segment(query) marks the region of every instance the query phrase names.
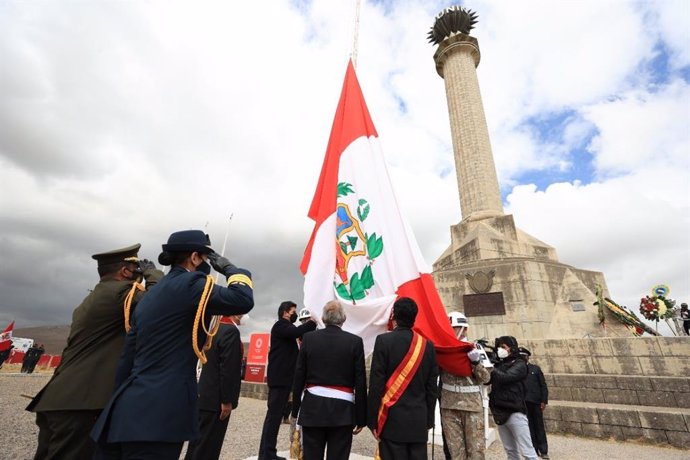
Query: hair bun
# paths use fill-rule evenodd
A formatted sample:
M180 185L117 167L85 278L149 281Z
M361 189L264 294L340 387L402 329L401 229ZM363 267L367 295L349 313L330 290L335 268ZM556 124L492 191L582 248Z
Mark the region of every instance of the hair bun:
M158 261L161 265L166 266L170 266L172 263L172 255L170 252L164 251L160 253L158 257Z

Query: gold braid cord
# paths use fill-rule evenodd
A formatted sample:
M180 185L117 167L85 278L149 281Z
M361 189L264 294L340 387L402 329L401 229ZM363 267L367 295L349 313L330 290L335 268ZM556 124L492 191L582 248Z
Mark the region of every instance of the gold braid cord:
M129 332L131 328L130 322L131 306L135 293L138 290L143 292L145 290L144 286L137 282L134 282L132 286L125 299L124 306L124 324L126 332Z
M217 333L220 326L220 322L217 322L211 326L211 330L208 330L205 325L203 319L205 315L207 305L214 283L212 275L207 275L206 282L198 306L194 322L192 334L193 350L203 365L208 361L204 352L211 348L213 338ZM200 322L204 331L207 335L207 340L202 349L199 349L198 344L198 331Z

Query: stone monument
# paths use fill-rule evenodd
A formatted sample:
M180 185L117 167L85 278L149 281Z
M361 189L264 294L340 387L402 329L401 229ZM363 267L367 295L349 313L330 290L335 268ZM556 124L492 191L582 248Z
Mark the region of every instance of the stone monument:
M429 41L438 46L434 56L437 72L444 79L447 98L462 217L461 223L451 227L451 244L434 264L433 274L440 295L447 309L462 311L470 320L474 338L508 335L526 339L595 337L602 336L630 336L624 326L607 314L607 329L601 328L595 303L597 285L608 295L603 273L580 269L559 262L555 249L516 227L513 216L504 214L476 70L480 60L478 40L469 34L477 20L475 12L456 6L445 10L438 15L429 34Z

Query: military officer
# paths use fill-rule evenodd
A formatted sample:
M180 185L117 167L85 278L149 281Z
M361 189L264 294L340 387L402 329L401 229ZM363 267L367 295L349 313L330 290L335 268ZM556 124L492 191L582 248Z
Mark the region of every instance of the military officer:
M52 378L27 407L29 411L36 412L36 422L39 428L38 444L35 459L91 458L96 445L88 436L97 417L108 401L113 389L117 364L126 335L124 310L126 305L136 306L145 293L137 282L143 275L148 291L164 274L148 261L141 262L137 259L140 243L128 247L98 254L91 256L97 261L100 280L91 292L74 311L66 348L62 351L62 359Z
M206 363L204 350L208 332L215 333L209 326L212 315L238 315L248 313L254 306L252 284L249 272L235 266L227 259L216 254L211 247L209 237L200 230L187 230L171 234L159 258L160 263L172 266L171 270L143 300L134 313L131 329L127 336L116 376L116 390L95 425L92 436L99 444L99 455L106 458L139 459L178 459L184 442L199 438L199 432L196 370L197 358ZM217 271L225 275L228 283L227 287L214 285L209 260Z
M469 351L468 355L472 368L472 376L458 376L441 369L441 389L440 408L443 434L450 456L451 460L483 460L485 456L485 434L482 391L482 385L490 381L490 372L481 363L481 354L477 349ZM467 341L467 333L469 326L465 315L459 312L451 312L448 317L458 340Z

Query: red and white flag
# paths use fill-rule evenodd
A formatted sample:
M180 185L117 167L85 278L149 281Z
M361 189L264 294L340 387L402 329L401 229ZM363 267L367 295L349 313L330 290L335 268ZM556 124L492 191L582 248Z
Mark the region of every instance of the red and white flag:
M319 313L326 302L336 299L345 304L347 317L344 329L362 337L367 355L372 351L376 336L386 331L392 305L398 297L412 297L420 308L414 329L435 344L440 366L456 375L469 375L471 370L466 353L473 345L458 340L454 334L441 301L410 227L400 212L377 136L353 67L349 62L317 188L308 214L316 223L301 264L301 270L305 277L304 292L304 305L314 313Z
M0 351L3 351L9 348L12 342L12 337L14 324L13 320L5 329L0 335Z

